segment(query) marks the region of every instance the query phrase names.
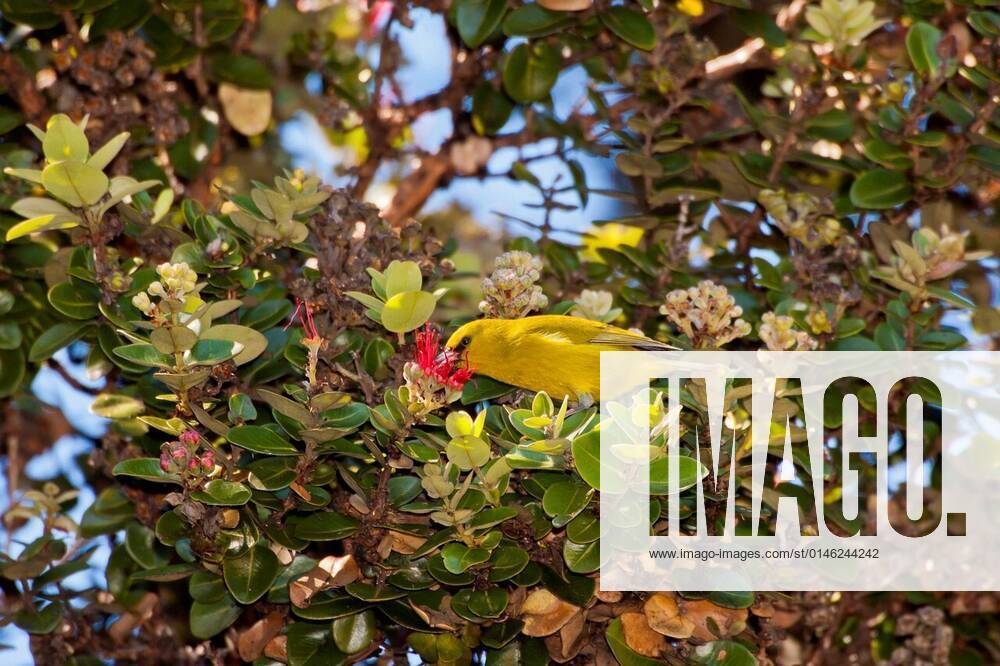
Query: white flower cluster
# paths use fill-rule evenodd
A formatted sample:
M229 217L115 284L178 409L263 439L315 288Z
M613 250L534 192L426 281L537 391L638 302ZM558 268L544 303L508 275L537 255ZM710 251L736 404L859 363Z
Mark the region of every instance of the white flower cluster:
M772 351L792 351L814 350L817 346L817 341L805 331L794 331L794 321L792 317L781 315L777 315L773 312L767 312L762 317L762 322L759 328L759 337L766 344L768 349Z
M151 300L150 296L166 299L183 301L187 295L195 291L197 284L197 275L186 262L173 263L165 262L156 267L156 271L161 279L151 283L145 292L138 293L132 299L132 304L138 309L148 316L155 312L156 307Z
M423 419L426 415L461 398L463 388L444 383L437 377L424 371L417 362L407 362L403 368L403 376L408 393L408 410L419 419Z
M484 300L480 302L479 308L487 317L511 319L524 317L532 311L544 308L549 301L537 284L542 267L541 260L524 251L509 251L497 257L492 275L481 282Z
M478 136L472 136L463 142L453 143L450 149L450 160L457 173L464 176L471 176L476 174L489 160L493 152L492 144L488 139Z
M619 308L613 308L613 296L610 292L603 290L592 290L584 289L576 300L570 314L577 317L607 323L617 318L623 311Z
M824 213L820 201L815 197L806 193L793 193L764 189L758 194L758 199L774 222L786 235L799 241L807 248L814 250L824 246L835 246L845 233L837 218Z
M675 290L668 293L665 305L660 307L660 313L666 315L698 348L718 348L739 337L745 336L751 332L750 324L739 318L742 314L742 308L736 305L735 300L728 292L725 286L706 280L686 290Z

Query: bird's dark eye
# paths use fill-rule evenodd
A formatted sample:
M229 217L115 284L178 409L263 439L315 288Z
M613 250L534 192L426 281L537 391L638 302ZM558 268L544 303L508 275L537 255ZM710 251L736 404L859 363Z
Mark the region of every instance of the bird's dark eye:
M471 342L471 337L465 336L460 342L458 347L459 349L463 349L467 347Z

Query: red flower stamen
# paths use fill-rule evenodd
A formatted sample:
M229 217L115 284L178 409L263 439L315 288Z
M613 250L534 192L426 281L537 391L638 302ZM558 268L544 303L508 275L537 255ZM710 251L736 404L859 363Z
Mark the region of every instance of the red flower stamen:
M440 334L427 323L422 331L418 331L416 335L416 351L414 359L425 375L433 378L443 385L459 391L473 375L474 369L469 366L467 358L462 358L465 367L457 367L457 361L461 358L454 350L440 349Z
M320 337L314 323L309 305L300 298L296 298L296 307L289 319L283 330L287 330L297 319L300 321L306 339L320 339Z

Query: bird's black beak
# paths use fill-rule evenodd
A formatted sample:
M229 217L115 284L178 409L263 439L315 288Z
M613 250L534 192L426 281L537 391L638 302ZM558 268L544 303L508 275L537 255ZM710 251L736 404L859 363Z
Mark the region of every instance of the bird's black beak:
M435 363L442 364L449 362L459 365L463 360L462 355L457 352L457 350L449 348L443 348L441 352L440 352L435 359Z

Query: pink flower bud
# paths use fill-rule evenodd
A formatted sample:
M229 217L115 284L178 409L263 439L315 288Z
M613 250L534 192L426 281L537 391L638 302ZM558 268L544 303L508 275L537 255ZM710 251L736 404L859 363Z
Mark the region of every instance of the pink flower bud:
M180 441L188 445L196 445L200 440L200 436L197 431L193 430L187 430L180 435Z
M171 467L171 460L167 453L163 452L160 457L160 464L161 470L165 472L169 472Z
M186 451L183 447L175 446L170 448L170 453L173 458L179 460L185 459L188 456Z
M188 463L188 469L193 471L198 469L199 464L199 460L195 457L193 457Z

